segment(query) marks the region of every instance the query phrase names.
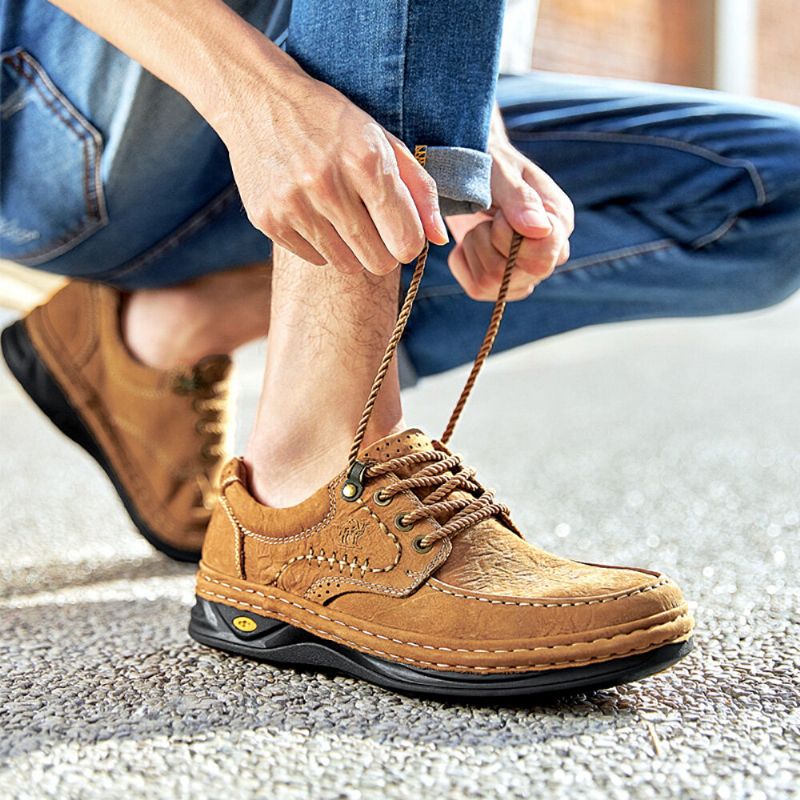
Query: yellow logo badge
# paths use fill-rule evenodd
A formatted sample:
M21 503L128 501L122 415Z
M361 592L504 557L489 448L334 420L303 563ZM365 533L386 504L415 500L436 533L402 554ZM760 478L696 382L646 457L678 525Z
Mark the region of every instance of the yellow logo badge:
M233 619L232 623L234 627L243 632L253 632L257 627L257 623L251 618L244 616L238 616Z

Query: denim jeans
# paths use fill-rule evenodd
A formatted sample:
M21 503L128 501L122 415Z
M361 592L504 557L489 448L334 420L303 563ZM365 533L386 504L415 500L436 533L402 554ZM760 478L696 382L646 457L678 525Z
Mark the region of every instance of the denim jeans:
M498 351L561 332L596 323L663 316L691 316L748 310L776 303L800 287L800 113L792 107L684 88L533 73L522 77L501 77L495 91L513 143L560 182L577 207L571 259L524 301L510 305L497 344ZM187 102L107 44L42 0L0 1L3 59L0 254L45 270L106 282L128 289L162 286L269 257L269 242L248 224L234 187L224 146ZM238 1L235 8L293 54L308 71L337 86L410 145L425 143L436 153L427 163L450 210L470 210L485 203L489 163L484 151L501 10L491 2L479 16L466 1L386 3L381 0L335 4L295 0L287 38L288 2ZM472 359L483 332L491 306L469 300L448 273L448 247L433 247L424 281L404 340L409 363L419 376L436 373Z
M236 191L225 146L187 101L123 54L45 0L0 0L0 178L0 256L61 274L81 276L130 288L170 284L235 265L269 258L269 242L248 224ZM444 212L473 210L488 207L491 161L485 150L496 79L503 0L483 0L478 15L469 0L394 0L296 0L228 0L238 13L293 55L307 71L339 89L410 146L428 144L427 169L437 181Z

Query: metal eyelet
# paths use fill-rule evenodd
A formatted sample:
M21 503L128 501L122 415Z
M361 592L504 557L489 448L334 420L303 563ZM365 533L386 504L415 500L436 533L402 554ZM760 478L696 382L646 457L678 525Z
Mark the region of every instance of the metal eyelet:
M412 541L412 547L416 552L424 554L429 552L435 543L431 543L426 546L421 544L422 540L426 537L423 535L415 537Z
M394 496L385 497L383 493L380 489L375 492L373 496L373 500L377 506L388 506L394 500Z
M394 522L395 527L399 530L403 532L407 532L412 530L414 526L414 523L407 524L402 522L405 513L400 513L395 517Z

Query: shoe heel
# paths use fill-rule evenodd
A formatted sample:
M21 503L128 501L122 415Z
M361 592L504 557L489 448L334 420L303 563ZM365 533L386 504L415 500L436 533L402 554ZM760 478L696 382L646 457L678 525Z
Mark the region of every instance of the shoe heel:
M19 320L3 330L0 336L0 346L7 365L13 376L37 406L63 434L81 447L96 461L109 477L134 524L147 541L160 551L177 560L196 563L199 559L199 552L181 550L165 543L147 524L130 498L108 459L77 411L70 403L65 393L39 356L28 334L23 320Z
M236 653L262 659L275 659L275 651L285 647L295 645L302 637L302 632L283 622L202 598L198 597L190 615L189 633L192 638L204 644Z
M98 461L102 461L103 457L93 438L69 402L63 391L41 360L28 335L23 321L19 320L3 330L0 337L3 356L12 374L20 385L39 408L61 432L86 450Z

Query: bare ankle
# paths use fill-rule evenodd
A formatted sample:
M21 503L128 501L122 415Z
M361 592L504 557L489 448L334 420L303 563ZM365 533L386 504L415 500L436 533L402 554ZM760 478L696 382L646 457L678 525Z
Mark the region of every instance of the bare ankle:
M265 334L268 328L269 298L268 274L262 264L259 269L250 267L207 276L199 280L173 287L137 291L124 297L120 323L122 337L133 356L146 365L161 369L194 363L206 356L230 354L234 349Z
M329 482L346 467L348 452L353 439L355 425L324 429L313 425L299 425L294 428L295 434L286 432L267 438L256 431L250 441L245 458L250 478L250 491L259 502L270 507L281 508L293 506L308 498L322 486ZM376 420L368 429L362 446L366 447L386 436L402 431L407 426L399 415L394 422Z

